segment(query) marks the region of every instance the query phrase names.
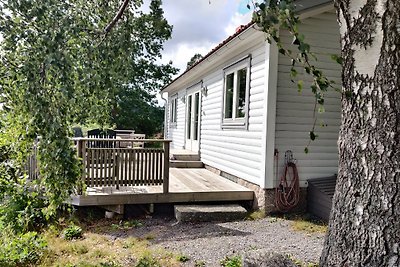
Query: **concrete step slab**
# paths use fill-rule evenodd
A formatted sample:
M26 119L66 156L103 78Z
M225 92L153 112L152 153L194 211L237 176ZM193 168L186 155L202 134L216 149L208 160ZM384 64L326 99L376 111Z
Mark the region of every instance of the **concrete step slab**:
M203 168L204 166L204 164L200 161L190 161L174 160L170 160L170 167L181 168Z
M173 160L186 161L200 161L200 156L197 154L171 154L170 158Z
M247 210L241 206L237 204L227 204L223 205L174 205L175 216L178 222L194 222L217 221L232 221L241 220L245 218L247 214Z

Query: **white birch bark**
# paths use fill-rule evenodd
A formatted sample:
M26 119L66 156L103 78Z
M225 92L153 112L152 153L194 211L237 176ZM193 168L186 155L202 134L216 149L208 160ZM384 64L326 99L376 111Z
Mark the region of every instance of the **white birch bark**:
M342 100L342 123L339 139L339 167L338 180L329 225L329 229L319 266L400 266L400 64L400 0L335 0L341 31L343 66L343 89L346 93Z

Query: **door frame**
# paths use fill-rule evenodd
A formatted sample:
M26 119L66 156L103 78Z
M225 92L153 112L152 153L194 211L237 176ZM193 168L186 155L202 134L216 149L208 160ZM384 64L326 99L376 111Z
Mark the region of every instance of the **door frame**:
M201 82L190 87L186 90L185 103L185 125L184 129L185 137L185 149L195 152L199 152L200 148L201 116L202 105ZM194 116L195 112L196 94L198 94L198 98L197 121L197 136L194 136L195 123ZM189 114L189 105L191 109ZM195 139L193 138L198 137Z

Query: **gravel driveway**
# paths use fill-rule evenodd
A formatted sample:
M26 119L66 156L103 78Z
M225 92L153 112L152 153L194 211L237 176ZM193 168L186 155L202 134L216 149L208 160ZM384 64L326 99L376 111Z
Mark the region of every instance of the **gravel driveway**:
M227 256L238 255L242 255L247 251L258 249L266 249L284 254L290 254L296 259L300 260L306 263L313 262L317 262L321 253L325 234L315 233L310 234L292 230L291 226L292 222L287 220L268 217L263 219L221 223L216 222L196 223L176 223L176 221L171 219L150 219L143 221L144 225L126 234L137 237L145 238L149 239L153 246L164 248L170 251L187 256L191 259L183 266L195 266L195 261L203 261L206 266L220 266L220 260Z

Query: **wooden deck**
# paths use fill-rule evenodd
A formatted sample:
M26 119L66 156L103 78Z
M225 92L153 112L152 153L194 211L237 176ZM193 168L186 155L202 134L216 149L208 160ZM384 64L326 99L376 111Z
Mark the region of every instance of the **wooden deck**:
M195 202L224 201L252 201L254 198L254 192L246 188L213 173L205 169L186 169L170 168L169 175L169 189L167 193L163 193L163 186L120 186L118 190L115 186L101 187L88 187L85 194L71 197L71 204L79 206L108 205L135 204L166 203L186 203Z

